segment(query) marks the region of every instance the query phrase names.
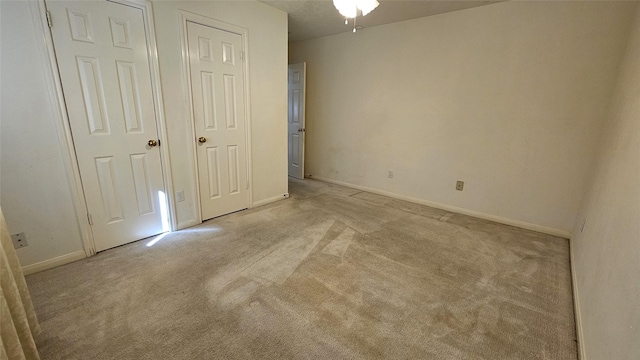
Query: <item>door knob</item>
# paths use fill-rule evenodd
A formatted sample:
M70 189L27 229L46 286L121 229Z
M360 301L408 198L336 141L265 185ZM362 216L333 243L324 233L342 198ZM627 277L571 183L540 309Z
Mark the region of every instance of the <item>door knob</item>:
M208 140L204 137L199 137L198 140L199 143L204 143Z
M154 147L158 145L158 141L153 139L149 140L147 144L151 147Z

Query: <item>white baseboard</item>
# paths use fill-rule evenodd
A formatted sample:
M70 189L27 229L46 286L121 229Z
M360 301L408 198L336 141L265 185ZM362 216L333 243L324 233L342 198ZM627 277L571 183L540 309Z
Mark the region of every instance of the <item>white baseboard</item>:
M284 194L253 202L250 208L258 207L261 206L284 199L289 198L289 193L284 193ZM177 223L177 230L180 230L200 224L196 219L191 219Z
M253 207L252 208L261 206L281 200L289 198L289 193L286 193L258 201L254 201L251 207Z
M406 201L465 215L508 225L568 239L570 238L570 232L546 227L517 220L502 217L466 209L429 201L422 199L403 195L395 193L377 189L326 178L313 175L312 179L318 180L343 186L373 193Z
M586 356L584 344L584 336L582 328L581 312L578 289L577 284L577 275L575 270L574 251L574 242L572 237L569 242L570 246L570 260L572 283L572 288L574 307L574 313L576 325L577 346L578 350L578 360L586 360Z
M191 219L181 222L180 221L177 225L177 230L180 230L197 225L200 223L195 219Z
M59 266L79 260L83 259L87 257L83 250L79 250L71 253L40 262L22 267L24 275L27 275L35 273Z

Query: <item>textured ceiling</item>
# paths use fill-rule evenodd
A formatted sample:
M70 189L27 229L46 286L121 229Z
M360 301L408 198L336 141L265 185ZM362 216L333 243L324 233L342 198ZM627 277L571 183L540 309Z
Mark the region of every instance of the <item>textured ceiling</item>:
M289 25L289 41L294 42L351 31L353 26L344 24L344 19L334 7L331 0L259 0L264 3L284 11L288 13ZM414 0L410 1L400 0L379 0L380 6L365 17L357 17L357 25L368 27L412 19L475 7L495 3L500 1L490 1L426 0Z

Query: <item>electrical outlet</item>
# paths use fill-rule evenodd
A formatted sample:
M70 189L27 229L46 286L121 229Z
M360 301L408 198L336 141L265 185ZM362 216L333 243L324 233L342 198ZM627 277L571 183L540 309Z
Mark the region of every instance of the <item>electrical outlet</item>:
M176 198L177 202L181 202L185 200L184 190L181 190L176 192Z
M388 172L388 178L393 178L394 176L394 171L391 169L389 169Z
M11 235L11 238L15 249L16 249L28 246L28 244L26 239L25 232Z
M464 181L457 181L456 184L456 190L459 191L463 191L464 183Z

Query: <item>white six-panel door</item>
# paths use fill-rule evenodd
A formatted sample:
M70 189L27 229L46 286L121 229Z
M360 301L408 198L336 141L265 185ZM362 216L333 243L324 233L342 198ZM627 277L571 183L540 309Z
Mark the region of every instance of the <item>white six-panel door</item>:
M52 33L77 158L96 248L99 251L167 231L166 206L153 98L146 38L142 10L106 1L46 1L53 22Z
M199 187L202 219L204 220L246 208L248 207L248 190L244 88L244 77L242 61L242 35L187 21L188 50L193 109Z
M300 179L304 179L304 153L305 117L305 101L306 79L306 63L288 65L288 72L288 175Z

